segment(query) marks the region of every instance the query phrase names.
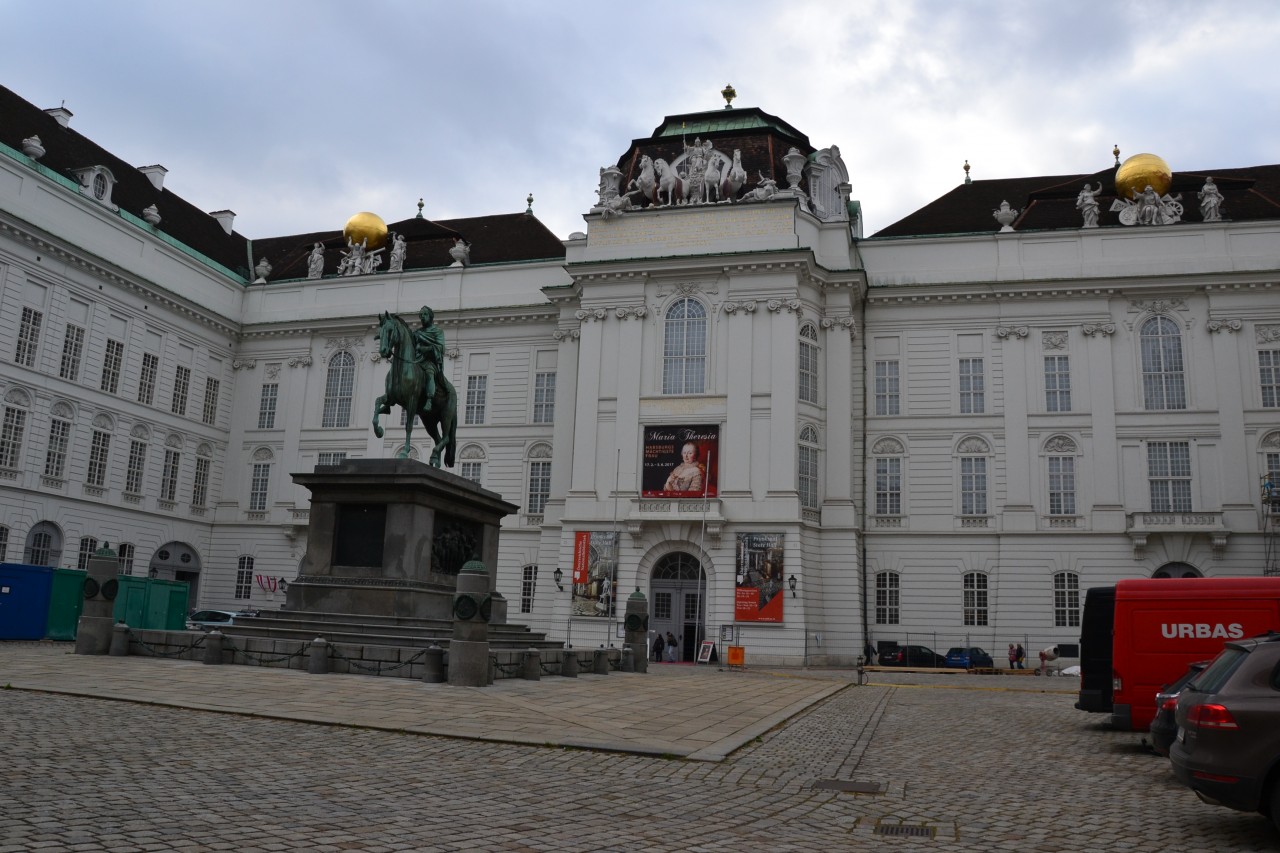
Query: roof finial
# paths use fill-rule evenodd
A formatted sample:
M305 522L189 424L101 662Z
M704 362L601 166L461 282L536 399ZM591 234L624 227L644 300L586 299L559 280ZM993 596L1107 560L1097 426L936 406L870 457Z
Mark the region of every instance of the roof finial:
M1113 148L1113 155L1115 159L1115 166L1121 166L1120 157L1120 150L1117 143Z
M725 109L731 109L731 103L736 97L736 91L732 85L728 83L721 91L721 95L726 101Z
M970 165L966 158L963 168L965 175L964 183L967 185L972 183L970 176Z
M418 210L416 218L419 219L423 219L423 214L424 202L423 198L420 198L417 204L417 208Z
M527 208L525 212L527 214L533 214L532 207L534 200L532 193L529 193L526 200L527 202Z

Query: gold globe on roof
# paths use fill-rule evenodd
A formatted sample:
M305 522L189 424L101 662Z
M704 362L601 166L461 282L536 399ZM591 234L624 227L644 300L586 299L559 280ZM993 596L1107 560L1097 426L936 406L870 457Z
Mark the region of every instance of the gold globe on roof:
M1118 197L1125 199L1132 199L1135 193L1142 193L1148 185L1160 196L1164 196L1172 185L1172 171L1167 162L1156 154L1140 153L1127 158L1116 172L1115 187Z
M343 230L344 238L359 245L363 240L367 249L372 251L383 247L386 243L388 228L383 219L375 214L367 211L355 214L346 223Z

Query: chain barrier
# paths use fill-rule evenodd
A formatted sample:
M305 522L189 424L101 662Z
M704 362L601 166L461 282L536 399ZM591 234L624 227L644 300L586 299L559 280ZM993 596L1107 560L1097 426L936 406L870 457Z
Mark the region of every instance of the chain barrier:
M347 657L339 652L334 645L328 644L329 658L336 658L347 663L352 670L379 675L385 672L392 672L409 666L425 657L428 649L422 649L407 660L393 664L376 660L372 666L361 661Z
M503 664L499 662L496 655L490 654L490 664L509 678L516 677L522 674L523 670L523 663L519 662L512 664Z
M547 662L540 661L540 670L543 675L557 675L561 674L562 670L560 667L552 668Z
M137 643L140 647L148 651L151 656L166 658L178 657L191 651L203 648L207 639L208 634L201 634L200 638L187 645L172 651L163 651L143 640L129 628L127 632L132 641Z
M607 661L608 659L610 669L617 671L622 671L622 655L620 654L617 659L616 664L612 656L607 656Z
M304 643L299 650L293 653L274 657L267 657L264 653L251 652L237 647L226 640L230 638L224 638L224 649L232 652L234 662L236 654L251 662L255 662L259 665L265 665L293 660L309 653L309 644Z

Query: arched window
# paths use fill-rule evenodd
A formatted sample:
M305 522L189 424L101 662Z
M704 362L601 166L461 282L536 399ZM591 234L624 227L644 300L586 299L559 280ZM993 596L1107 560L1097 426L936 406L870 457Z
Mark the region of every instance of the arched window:
M322 418L322 428L344 428L350 425L355 369L355 360L349 352L339 351L332 356L329 362Z
M29 396L22 389L14 388L5 395L4 402L3 421L0 427L0 468L9 469L18 469L21 463L22 447L30 402Z
M30 565L51 566L57 566L60 560L62 551L62 532L54 523L43 521L33 526L28 534L24 551L24 562Z
M464 478L470 480L478 485L483 485L483 470L486 459L486 452L482 446L475 444L469 444L461 449L458 455L460 468L458 473Z
M817 328L811 322L801 326L798 356L798 399L802 402L815 404L819 403L819 353Z
M817 431L813 426L807 425L800 431L798 453L798 488L801 508L818 510L820 504L819 497L819 456Z
M970 572L963 575L963 624L967 626L988 626L988 578L986 574L979 572Z
M703 576L700 562L690 554L677 551L665 555L658 560L654 567L651 578L655 580L700 582Z
M1152 578L1197 578L1202 577L1202 573L1192 565L1186 563L1176 562L1164 564L1152 574Z
M541 442L531 448L528 455L528 494L526 508L526 515L541 515L550 496L551 486L552 451L550 445Z
M901 442L893 438L886 437L876 442L873 447L875 484L875 514L879 516L896 516L902 514L902 487L903 461L905 449Z
M970 437L960 442L957 448L959 468L960 496L960 515L965 516L985 516L989 514L988 495L988 472L990 448L986 441L977 437Z
M1053 575L1054 592L1054 621L1055 627L1078 627L1080 623L1079 576L1073 572L1060 572Z
M270 449L263 447L255 451L252 458L252 464L248 510L252 512L263 512L267 510L272 464L274 457Z
M1140 335L1144 406L1148 410L1178 410L1187 408L1181 334L1176 323L1167 317L1153 317L1142 325Z
M899 575L894 572L880 572L875 575L875 623L883 625L897 625L900 621L900 590Z
M671 305L666 314L664 329L663 394L700 394L704 392L707 348L707 327L706 310L700 302L692 298L682 298Z
M522 579L520 613L530 613L535 595L538 570L537 565L526 565L522 571Z

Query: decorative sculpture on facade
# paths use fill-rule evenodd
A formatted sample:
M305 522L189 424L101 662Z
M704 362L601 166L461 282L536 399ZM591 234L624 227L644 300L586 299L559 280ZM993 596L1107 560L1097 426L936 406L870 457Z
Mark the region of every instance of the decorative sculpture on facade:
M1200 204L1201 217L1204 222L1216 222L1221 221L1221 206L1224 199L1213 180L1212 177L1208 177L1202 188L1197 194Z
M392 249L389 258L388 272L402 272L407 250L405 237L401 234L392 231L393 237Z
M722 196L727 200L737 199L737 194L747 181L747 174L741 163L741 153L739 149L735 149L733 155L733 161L725 177L725 184L722 190Z
M462 238L455 238L455 244L449 249L449 253L453 260L452 267L464 267L469 265L470 259L469 257L470 247Z
M323 274L325 248L321 242L315 242L308 258L308 279L320 279Z
M364 275L373 273L382 261L380 257L383 247L372 251L367 250L367 237L357 245L352 238L348 238L348 251L343 253L343 258L338 267L338 274L344 276Z
M161 220L158 208L155 204L152 204L142 210L142 214L144 221L153 226L158 226Z
M1017 218L1019 210L1011 208L1007 200L1002 200L1000 207L993 211L993 218L1001 225L1000 232L1013 232L1012 224Z
M780 191L775 180L765 177L762 172L757 172L760 179L756 188L751 190L744 194L740 201L743 202L760 202L767 201L775 196Z
M624 194L620 192L622 173L616 166L606 166L600 168L600 181L597 191L598 197L597 204L591 208L591 213L599 213L606 219L619 215L633 206L631 197L639 193L639 189L633 189Z
M255 273L257 277L253 283L265 283L272 270L272 266L267 259L263 256L255 267Z
M46 153L44 148L38 135L34 135L22 140L22 152L34 160L38 160Z
M1081 212L1083 219L1082 228L1098 228L1099 205L1098 198L1103 189L1103 185L1100 181L1096 189L1091 189L1091 183L1086 183L1077 198L1076 206Z
M1133 190L1133 200L1118 198L1112 204L1111 211L1119 213L1119 219L1122 225L1167 225L1180 221L1183 210L1180 194L1174 198L1166 193L1163 197L1149 184L1140 192Z

